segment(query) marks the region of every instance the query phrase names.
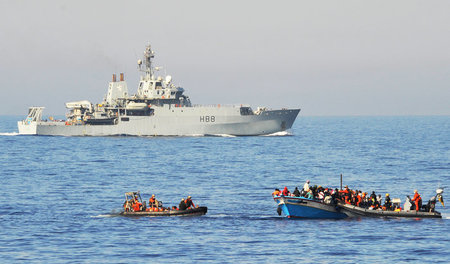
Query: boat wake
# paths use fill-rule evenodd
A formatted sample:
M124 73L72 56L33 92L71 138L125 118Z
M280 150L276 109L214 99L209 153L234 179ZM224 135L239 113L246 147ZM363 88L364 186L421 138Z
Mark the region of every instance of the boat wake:
M112 210L110 213L101 214L93 216L90 217L92 218L106 218L119 216L122 211L123 210L117 209Z
M204 134L192 134L188 135L185 135L188 137L203 137L206 135ZM184 137L184 136L180 136L183 137Z
M106 218L115 217L119 215L120 214L116 214L110 213L112 214L102 214L94 216L91 216L91 218Z
M281 132L276 132L271 134L265 135L261 135L264 136L268 137L273 136L292 136L293 134L287 131L279 131Z
M442 219L450 219L450 214L442 214Z
M236 137L236 136L228 134L215 134L211 136L222 137Z
M17 132L3 132L5 133L0 133L0 136L16 136L20 134Z
M206 216L209 218L230 218L237 219L235 218L242 219L261 220L267 220L280 219L284 219L277 216L271 215L273 214L267 215L251 216L239 214L232 214L220 213L218 214L211 214Z

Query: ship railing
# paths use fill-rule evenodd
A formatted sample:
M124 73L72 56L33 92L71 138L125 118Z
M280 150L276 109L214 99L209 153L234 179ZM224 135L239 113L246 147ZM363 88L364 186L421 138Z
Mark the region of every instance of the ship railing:
M231 107L235 108L246 107L251 107L247 104L242 104L238 105L232 104L211 104L207 105L201 104L195 104L191 106L194 107L219 107L217 108L224 107Z

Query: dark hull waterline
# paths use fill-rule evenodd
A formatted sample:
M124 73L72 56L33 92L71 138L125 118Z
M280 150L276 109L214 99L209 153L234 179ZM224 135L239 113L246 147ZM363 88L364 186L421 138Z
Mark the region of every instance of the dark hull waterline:
M129 212L124 212L120 213L121 216L136 217L144 217L142 216L149 217L170 216L194 216L205 215L207 212L207 207L200 207L191 209L183 210L172 210L156 212L155 211L151 211Z
M339 202L338 205L340 211L346 214L350 217L391 217L395 218L399 217L406 218L442 218L441 213L436 211L434 212L426 212L420 211L416 212L415 210L411 211L397 211L399 212L394 211L372 210L367 209L360 207Z

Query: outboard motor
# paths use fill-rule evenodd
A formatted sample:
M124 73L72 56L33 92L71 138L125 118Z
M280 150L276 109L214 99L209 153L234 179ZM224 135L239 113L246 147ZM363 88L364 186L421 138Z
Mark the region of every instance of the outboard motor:
M436 211L435 210L436 201L439 200L444 207L445 207L442 195L443 191L444 190L440 188L436 190L436 195L432 197L424 207L425 211L432 212Z
M436 197L441 203L443 206L444 207L445 207L442 194L443 192L443 188L438 188L436 191L437 194Z
M436 196L433 196L424 207L424 210L428 212L434 212L435 208L436 200Z

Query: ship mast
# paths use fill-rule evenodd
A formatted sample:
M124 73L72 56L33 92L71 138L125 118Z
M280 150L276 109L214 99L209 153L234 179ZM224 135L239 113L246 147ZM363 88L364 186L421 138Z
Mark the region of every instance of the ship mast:
M155 52L151 49L151 45L147 45L145 51L144 50L144 55L145 69L142 69L142 60L138 60L138 62L139 70L146 73L146 78L147 80L151 80L153 78L154 74L153 70L152 65L151 59L155 57L154 56Z

